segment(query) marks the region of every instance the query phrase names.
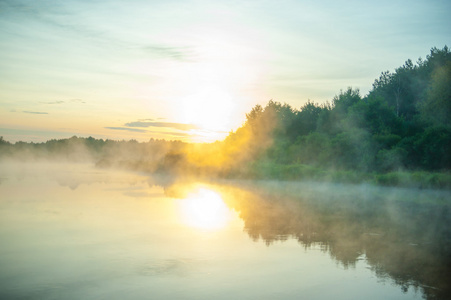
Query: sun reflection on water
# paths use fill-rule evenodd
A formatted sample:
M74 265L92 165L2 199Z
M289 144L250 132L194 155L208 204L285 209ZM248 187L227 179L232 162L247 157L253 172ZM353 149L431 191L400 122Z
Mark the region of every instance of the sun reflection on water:
M216 230L224 228L227 225L231 218L231 212L224 202L220 195L215 191L204 188L199 188L198 190L190 194L180 202L181 221L187 226L206 230Z

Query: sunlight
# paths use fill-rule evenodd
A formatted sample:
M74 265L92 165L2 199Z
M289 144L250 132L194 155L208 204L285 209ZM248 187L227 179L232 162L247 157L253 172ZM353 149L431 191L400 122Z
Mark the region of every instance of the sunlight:
M230 132L231 131L217 131L211 130L197 129L193 129L188 132L192 135L190 141L194 143L208 143L216 141L225 139Z
M235 105L231 96L223 89L217 86L211 86L203 88L189 96L185 97L182 101L182 109L183 119L185 123L198 125L202 129L214 131L229 131L232 125L231 121L234 121L233 116Z
M231 219L231 215L230 211L223 201L219 194L211 190L203 188L201 188L194 193L187 195L189 196L180 202L180 209L182 222L188 226L200 229L209 230L215 230L224 228Z
M209 131L208 135L193 133L206 143L225 138L230 131L235 129L242 124L246 105L255 101L254 94L248 92L253 84L258 81L261 71L254 60L259 54L254 52L249 45L249 40L225 30L219 37L216 32L202 30L201 42L197 48L199 56L193 61L174 66L171 72L171 77L176 82L177 88L173 98L178 104L174 109L174 118L183 123L198 125L199 130Z

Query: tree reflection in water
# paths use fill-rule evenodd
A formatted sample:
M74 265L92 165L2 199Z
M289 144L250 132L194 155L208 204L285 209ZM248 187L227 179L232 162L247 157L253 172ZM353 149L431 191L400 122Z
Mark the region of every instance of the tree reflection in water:
M237 211L244 222L244 229L253 241L262 240L269 246L275 242L295 238L305 248L318 247L346 268L353 268L358 260L365 259L378 278L385 280L392 280L405 291L409 288L420 290L426 299L451 299L451 223L449 197L449 192L445 191L440 192L402 189L380 188L368 186L313 185L305 184L264 182L235 185L221 185L217 187L227 205Z

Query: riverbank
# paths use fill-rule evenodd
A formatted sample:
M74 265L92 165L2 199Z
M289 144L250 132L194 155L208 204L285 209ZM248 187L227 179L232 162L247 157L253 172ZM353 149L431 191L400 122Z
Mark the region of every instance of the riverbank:
M367 172L362 172L351 170L327 170L308 165L300 164L291 164L287 165L283 164L267 163L254 163L241 173L234 173L232 176L260 179L291 180L310 180L322 182L347 183L366 183L384 186L419 188L424 189L428 188L433 189L451 189L451 172L410 171L406 170L393 171L385 173Z

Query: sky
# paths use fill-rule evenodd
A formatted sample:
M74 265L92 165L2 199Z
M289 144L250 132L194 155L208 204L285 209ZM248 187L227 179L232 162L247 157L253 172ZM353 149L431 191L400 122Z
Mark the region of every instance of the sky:
M243 124L246 114L257 104L265 105L271 99L299 109L309 100L320 104L330 100L347 87L359 88L362 95L366 95L382 71L393 71L408 59L425 58L432 47L451 46L451 0L383 0L379 1L349 0L248 1L158 0L77 0L54 1L44 0L0 0L0 135L9 142L24 141L38 142L74 136L147 141L152 138L193 142L209 142L220 140Z

